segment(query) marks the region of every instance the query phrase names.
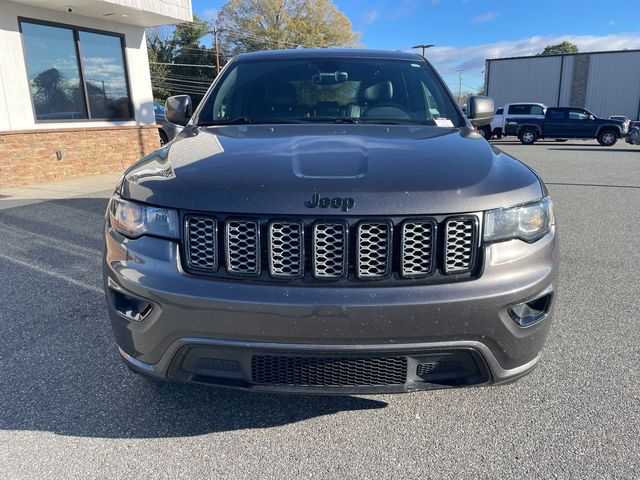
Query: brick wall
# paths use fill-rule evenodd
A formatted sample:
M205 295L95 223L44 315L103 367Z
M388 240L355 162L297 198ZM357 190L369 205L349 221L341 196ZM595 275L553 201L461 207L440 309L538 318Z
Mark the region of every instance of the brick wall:
M83 128L0 132L0 187L5 187L58 180L79 176L100 173L119 173L132 163L159 147L158 131L156 126L111 126Z

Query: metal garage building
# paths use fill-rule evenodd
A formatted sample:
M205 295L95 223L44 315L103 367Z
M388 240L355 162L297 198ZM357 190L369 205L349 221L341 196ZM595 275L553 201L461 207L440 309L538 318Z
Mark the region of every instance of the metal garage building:
M539 102L551 106L583 106L602 118L611 115L625 115L631 119L640 119L640 50L616 51L490 59L486 60L485 77L485 93L493 98L497 107L511 102Z

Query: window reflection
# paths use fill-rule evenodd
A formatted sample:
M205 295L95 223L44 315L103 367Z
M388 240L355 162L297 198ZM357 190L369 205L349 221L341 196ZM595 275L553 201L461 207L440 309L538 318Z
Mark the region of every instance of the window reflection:
M120 38L81 31L79 35L83 71L92 118L113 119L121 119L132 118L125 74L122 46Z
M36 119L40 121L56 121L60 120L93 119L121 120L133 118L124 63L124 54L122 41L119 36L83 31L70 27L46 25L24 21L21 24L25 49L25 54ZM78 51L82 53L79 63Z
M74 39L73 30L69 29L27 23L23 23L22 28L33 101L37 120L87 119L87 113L84 100L84 93L80 85L80 77Z

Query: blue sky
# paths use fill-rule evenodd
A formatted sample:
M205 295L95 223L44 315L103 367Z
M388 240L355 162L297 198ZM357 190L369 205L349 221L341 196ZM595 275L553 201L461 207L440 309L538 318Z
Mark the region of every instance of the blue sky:
M453 90L458 88L458 69L463 69L463 89L471 90L483 85L484 58L537 54L548 44L568 40L577 44L581 51L614 50L628 48L640 48L640 13L637 0L621 0L606 2L591 0L539 0L535 2L520 0L395 0L333 0L339 9L349 17L355 30L361 32L361 46L372 48L409 50L415 44L430 43L438 46L428 51L427 55ZM217 0L193 0L194 12L207 18L214 18L218 10L226 2Z

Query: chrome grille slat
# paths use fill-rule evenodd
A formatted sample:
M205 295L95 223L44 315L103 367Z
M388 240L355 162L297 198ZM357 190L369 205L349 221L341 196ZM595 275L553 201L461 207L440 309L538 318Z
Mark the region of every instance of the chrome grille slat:
M232 274L247 275L258 275L260 270L260 254L259 225L258 221L250 220L227 220L226 225L226 261L227 271Z
M338 279L344 277L347 272L348 230L346 223L316 223L313 227L313 237L312 235L313 249L312 267L314 277L321 279Z
M384 222L368 222L357 225L357 234L356 273L359 278L367 279L384 278L390 273L391 265L391 224Z
M406 278L414 278L431 274L434 268L435 223L432 221L428 220L426 221L407 221L402 224L400 271L401 275Z
M201 270L216 271L218 267L217 228L217 223L215 219L208 217L198 217L192 216L186 218L186 223L187 261L188 265L193 268Z
M275 221L270 223L269 228L269 264L271 277L280 278L295 278L299 277L303 274L304 262L303 250L304 234L304 228L302 224L298 222L282 221Z
M446 220L445 225L445 240L444 269L445 273L463 273L472 269L474 256L475 247L474 243L476 238L477 224L476 220L471 217L459 217Z

